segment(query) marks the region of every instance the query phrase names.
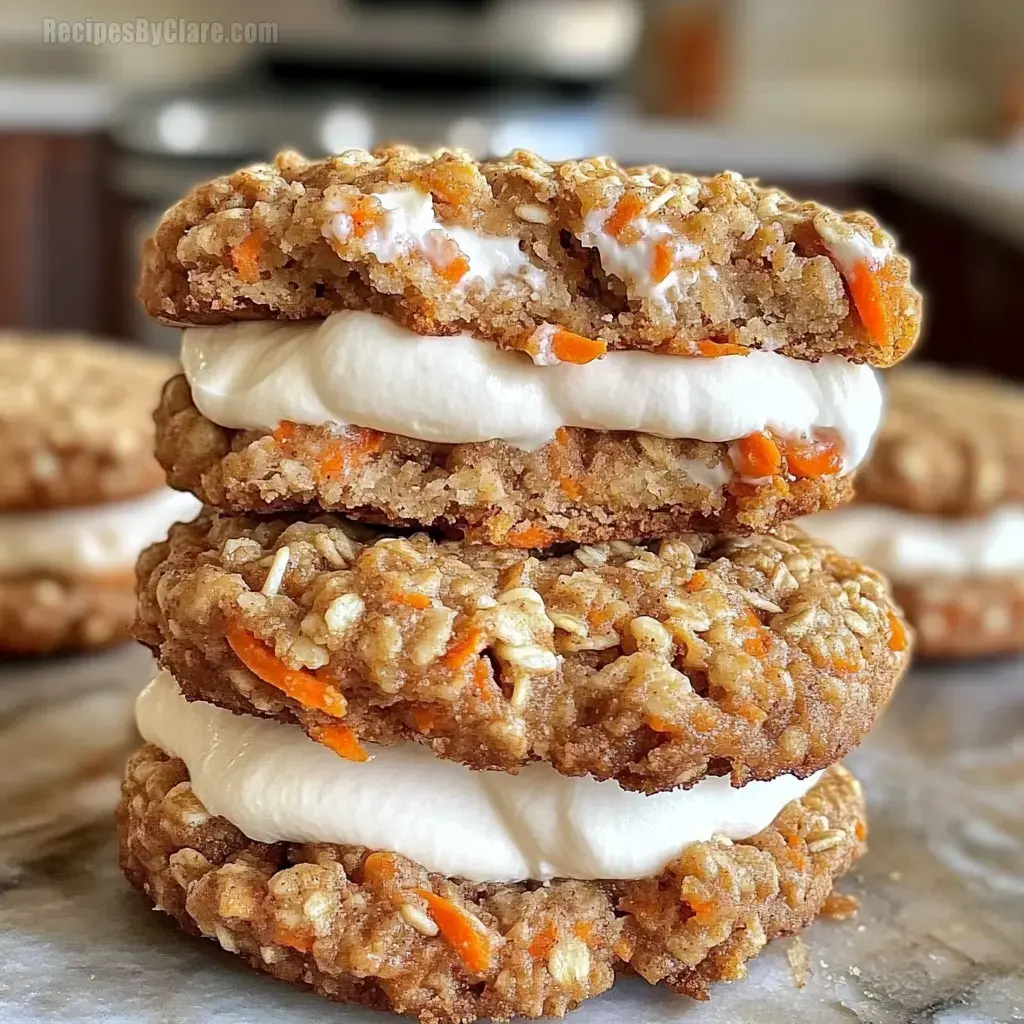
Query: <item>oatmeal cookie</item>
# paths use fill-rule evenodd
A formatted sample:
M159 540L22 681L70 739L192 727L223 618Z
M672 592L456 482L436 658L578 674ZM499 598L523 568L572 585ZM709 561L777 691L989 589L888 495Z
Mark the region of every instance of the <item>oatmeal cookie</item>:
M437 540L422 533L407 537L328 516L305 522L294 519L210 516L173 527L168 541L150 548L138 562L139 612L136 634L178 680L185 695L236 710L298 722L309 735L347 756L359 757L360 740L387 743L409 739L428 744L437 754L479 768L514 770L533 760L547 760L564 774L616 778L624 788L652 792L691 785L706 775L731 774L735 785L788 772L804 777L842 758L870 728L908 663L908 635L879 575L786 525L777 536L729 537L685 534L646 544L620 542L536 553Z
M860 469L857 482L858 499L866 503L888 505L915 512L954 516L980 515L1007 504L1024 505L1024 390L995 380L923 366L909 366L887 376L888 408L872 458Z
M171 324L213 324L244 319L310 319L353 308L383 313L422 334L471 333L500 345L582 362L610 348L642 348L692 355L721 344L765 348L812 360L832 351L882 367L896 362L913 344L920 324L920 297L909 282L909 263L867 213L838 214L727 172L705 179L656 167L623 168L604 156L552 165L523 150L492 162L476 162L460 151L423 152L399 146L372 152L353 150L317 162L289 153L201 185L167 212L145 250L140 296L151 315Z
M152 456L153 434L152 413L159 399L161 385L174 371L174 362L146 355L130 348L98 343L76 336L0 334L0 448L5 453L0 478L0 509L30 509L99 503L136 496L162 486L161 469Z
M344 436L326 426L281 425L274 433L225 429L211 422L195 408L186 378L179 376L167 383L157 415L157 453L172 486L192 492L208 504L230 512L275 512L317 507L369 522L440 527L471 541L525 548L569 541L580 543L622 538L656 537L679 531L766 532L792 517L838 506L852 497L852 475L839 475L839 461L829 462L821 443L776 444L777 472L753 484L741 479L733 465L733 444L659 438L648 434L560 428L554 441L533 453L501 441L445 445L364 429L350 429Z
M0 577L0 656L35 656L63 652L100 649L130 639L129 630L135 614L135 598L131 571L123 574L102 577L62 576L49 574L15 577Z
M253 842L224 819L211 816L192 792L184 763L146 745L129 761L117 814L121 867L130 882L189 933L210 937L260 971L310 987L327 998L402 1013L433 1024L561 1015L612 986L617 973L634 974L702 1000L713 981L743 978L746 964L771 938L803 929L818 913L836 881L865 850L866 821L859 784L843 767L835 766L800 800L789 803L767 829L743 841L720 840L689 845L657 877L630 881L483 884L444 878L399 855L354 846Z

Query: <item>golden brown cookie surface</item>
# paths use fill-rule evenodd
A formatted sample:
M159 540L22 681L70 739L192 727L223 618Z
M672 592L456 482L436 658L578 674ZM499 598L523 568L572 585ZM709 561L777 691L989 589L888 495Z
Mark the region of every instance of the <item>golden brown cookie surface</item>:
M154 546L139 559L139 638L154 650L190 699L206 699L234 710L299 722L312 737L350 754L359 742L417 741L472 767L512 770L534 760L548 760L564 774L616 778L625 788L654 792L731 772L736 784L789 771L804 777L842 758L869 730L907 664L909 649L903 624L879 575L784 526L779 535L732 538L689 534L641 546L620 542L536 553L363 528L329 515L317 519L205 517L173 528L169 543Z
M609 348L636 347L692 355L719 344L766 348L809 359L833 352L884 367L900 359L917 338L921 298L909 283L909 264L870 215L837 214L813 203L800 203L728 171L706 180L656 167L626 169L603 157L551 165L522 150L503 160L479 163L456 151L425 153L399 146L371 153L355 150L315 163L291 153L204 184L169 210L147 246L140 295L150 314L176 324L215 324L237 319L311 319L349 308L379 311L422 334L450 334L465 330L509 348L532 350L549 342L570 361L584 361Z
M857 495L861 502L893 506L915 512L952 516L980 515L1006 504L1024 505L1024 390L998 381L915 364L885 376L889 406L871 458L858 472Z
M0 334L0 446L5 454L0 470L0 509L27 509L96 504L136 496L162 486L160 467L152 457L153 435L152 415L158 401L162 384L175 371L173 362L119 346L94 342L82 337Z
M633 973L696 998L706 998L711 982L743 977L746 962L772 937L804 928L820 910L834 883L863 852L866 827L860 785L843 767L834 767L800 800L788 804L769 827L747 840L692 843L656 878L617 882L555 881L549 885L468 883L439 876L398 855L352 846L252 842L224 819L211 816L192 792L184 763L145 745L128 763L118 815L121 866L130 882L190 933L206 935L274 977L305 984L327 998L390 1010L442 1024L488 1018L559 1016L612 986L617 973Z

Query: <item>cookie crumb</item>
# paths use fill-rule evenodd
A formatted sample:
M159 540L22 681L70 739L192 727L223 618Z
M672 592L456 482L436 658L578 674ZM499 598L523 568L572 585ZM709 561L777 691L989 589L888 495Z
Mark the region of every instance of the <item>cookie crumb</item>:
M797 935L793 939L787 950L787 958L790 968L794 986L799 989L804 989L812 972L809 948L801 936Z
M854 917L860 909L860 903L858 898L852 895L832 892L826 900L821 912L823 916L839 921L843 921Z

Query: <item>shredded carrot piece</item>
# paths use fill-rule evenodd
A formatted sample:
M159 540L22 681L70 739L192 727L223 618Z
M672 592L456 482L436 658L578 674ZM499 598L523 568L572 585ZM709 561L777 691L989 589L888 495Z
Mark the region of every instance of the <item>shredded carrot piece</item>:
M736 470L744 477L759 478L776 475L780 471L782 463L780 450L772 436L766 432L760 431L736 441L734 448L735 454L734 461Z
M367 856L363 863L363 878L370 882L388 882L394 879L396 872L396 864L393 854L381 851L375 851Z
M312 725L309 732L312 739L327 747L346 760L357 762L365 762L369 759L369 755L365 749L359 742L353 729L349 726L342 724L333 724L329 725Z
M769 646L761 632L746 638L742 642L743 650L754 657L760 659L764 659L768 652Z
M558 937L557 930L554 924L550 922L533 938L528 947L528 951L534 958L541 959L547 958L556 942Z
M888 646L891 651L897 652L901 652L905 650L907 646L907 634L904 625L894 613L890 611L888 615L889 632Z
M716 342L709 340L703 340L695 343L697 354L702 357L711 358L734 355L743 356L748 356L751 351L750 347L730 343Z
M361 467L369 458L382 447L384 435L380 432L369 428L356 428L349 437L331 442L326 455L321 459L317 469L317 474L320 480L345 479L348 475Z
M505 545L512 548L539 548L551 544L557 537L556 533L538 524L522 524L509 532L505 538Z
M888 341L889 329L887 310L879 276L873 272L867 262L862 260L857 262L847 271L843 271L855 307L870 339L875 345L883 345Z
M557 443L562 446L568 445L571 436L567 428L563 427L558 427L555 432L555 439Z
M455 285L468 273L470 266L468 259L464 255L459 255L444 265L436 268L438 275L450 285Z
M433 709L425 707L414 707L411 711L411 715L414 724L417 730L425 733L430 731L436 727L436 716Z
M314 941L311 933L289 928L279 924L274 931L273 938L276 943L293 948L302 953L310 953Z
M579 922L575 925L573 930L576 937L589 945L593 939L593 923L585 921Z
M437 925L442 935L455 950L464 964L470 971L480 974L487 970L490 960L490 938L478 930L468 913L449 900L439 896L427 889L418 889L417 894L426 901L430 915Z
M333 686L324 682L307 670L290 668L281 661L266 644L244 629L236 627L228 630L227 639L230 647L246 667L262 680L280 690L306 707L319 709L332 716L339 718L345 715L347 706L344 696Z
M638 196L631 194L625 194L618 201L612 213L604 222L604 230L613 237L618 239L628 226L643 210L644 203Z
M481 649L484 633L480 628L472 627L460 638L454 639L447 649L443 657L444 664L452 671L456 671L469 662Z
M473 682L483 698L489 696L490 688L490 675L488 663L486 659L480 657L475 664L473 670Z
M604 341L593 339L559 328L554 333L551 344L553 353L559 361L577 364L586 364L603 355L607 352L607 345Z
M256 228L250 232L240 244L231 248L230 253L233 265L241 280L249 284L255 283L260 280L262 267L260 258L267 238L261 228Z
M297 426L293 421L281 420L273 433L274 440L281 444L286 444L290 442L294 439L297 430Z
M568 475L562 475L559 479L560 488L565 495L572 500L578 500L582 494L582 488L578 481Z
M865 840L867 833L866 827L863 821L858 821L855 826L854 830L856 839L862 842Z
M659 716L653 715L649 715L645 717L645 722L653 731L663 733L678 733L678 729L671 723Z
M714 911L715 907L715 902L711 900L706 900L690 897L684 900L693 911L695 916L698 920L709 917Z
M815 439L791 439L783 442L783 449L786 456L788 472L797 479L813 479L837 473L842 469L842 457L838 444L832 441Z
M675 253L670 243L664 239L654 245L651 272L652 279L655 284L661 283L672 272Z
M352 222L354 236L361 239L366 237L371 230L380 228L384 222L385 214L378 200L371 196L364 196L353 203L351 208L348 212Z
M760 627L761 623L755 612L751 609L747 608L742 615L738 616L735 621L737 625L753 627Z
M706 570L697 570L691 576L683 585L684 589L690 593L696 592L702 590L707 586L709 575Z
M395 591L389 594L389 600L394 603L401 604L417 610L423 610L431 606L431 599L426 595L415 592L407 592Z

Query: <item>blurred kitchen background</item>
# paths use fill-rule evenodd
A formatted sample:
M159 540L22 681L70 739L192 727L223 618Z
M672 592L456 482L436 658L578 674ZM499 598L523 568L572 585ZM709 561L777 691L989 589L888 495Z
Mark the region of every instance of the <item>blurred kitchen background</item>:
M1024 273L1024 0L412 0L218 0L4 1L0 19L0 325L85 329L174 349L174 332L146 322L134 302L138 245L161 211L197 181L292 146L312 155L387 141L458 145L483 156L523 145L550 159L607 151L626 163L656 162L703 173L732 168L810 198L874 211L900 236L928 298L928 358L1024 377L1024 302L1016 304ZM97 24L169 17L194 22L248 23L263 43L95 43ZM92 42L52 42L44 21L92 23Z

